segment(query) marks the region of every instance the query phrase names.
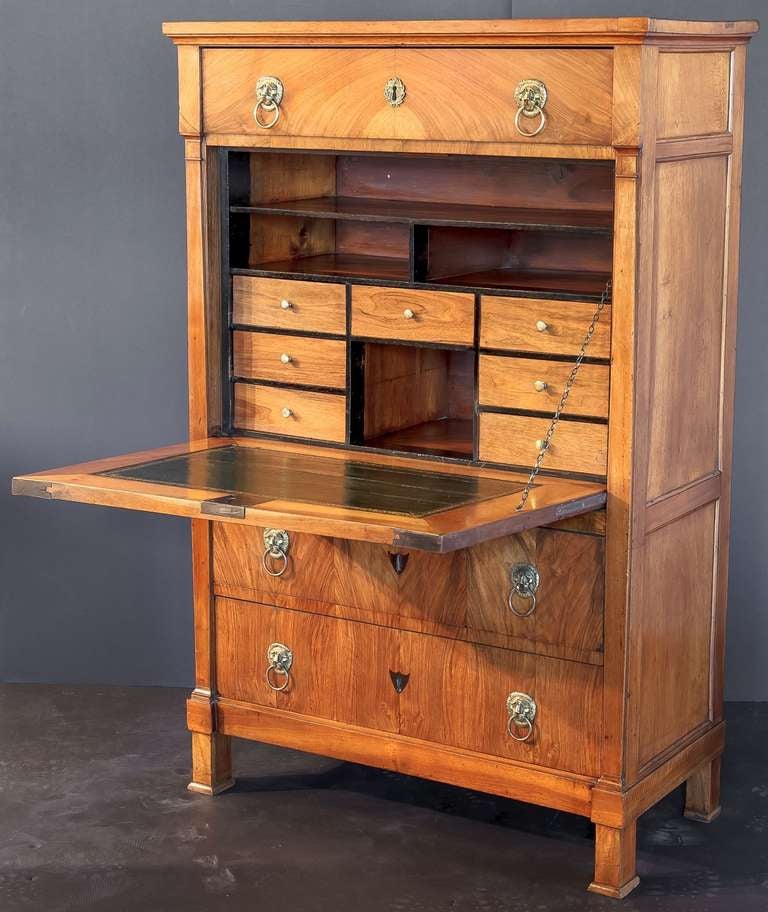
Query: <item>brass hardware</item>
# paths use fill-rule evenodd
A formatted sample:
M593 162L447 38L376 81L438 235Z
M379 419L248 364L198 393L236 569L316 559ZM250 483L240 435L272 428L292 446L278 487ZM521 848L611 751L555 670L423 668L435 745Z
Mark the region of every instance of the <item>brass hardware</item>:
M544 110L548 95L545 84L539 80L531 79L524 79L517 85L514 95L518 108L514 121L517 132L526 137L533 137L539 134L546 126L547 120ZM532 131L524 130L521 125L521 117L531 118L539 118L539 122Z
M408 683L410 675L402 673L390 671L389 673L394 688L398 694L401 694L404 690Z
M535 442L539 452L530 472L519 502L516 508L516 512L523 510L550 445L558 423L578 374L591 340L603 311L611 297L612 289L612 280L608 279L586 331L579 352L567 378L558 404L550 422L544 440Z
M406 95L406 87L403 81L398 77L393 77L386 82L384 90L384 96L388 103L393 107L398 107L404 102Z
M280 302L280 306L283 310L287 310L291 309L293 305L292 305L291 301L290 301L286 299L282 299Z
M546 332L549 328L549 324L542 320L538 320L536 323L536 327L537 331L542 332Z
M415 314L413 310L409 308L406 308L403 312L403 314L404 318L409 320L414 319Z
M508 695L506 705L508 714L507 729L508 735L517 741L527 741L531 736L533 729L533 724L537 711L536 703L530 695L520 692L513 692ZM517 728L525 728L525 734L521 736L516 733Z
M49 491L50 486L50 482L42 482L30 479L17 478L13 478L11 492L14 495L22 495L36 497L44 499L53 499L53 494Z
M402 574L405 569L408 562L409 554L407 553L396 553L388 552L389 559L392 565L394 572L398 575Z
M285 353L283 353L280 357L280 361L284 364L288 364L292 362L292 358L289 354Z
M265 675L268 686L276 692L285 691L290 681L290 672L293 662L293 654L290 648L280 642L274 642L268 648L267 653L268 665ZM279 683L275 683L275 675L283 675L283 680Z
M289 418L293 416L293 412L290 408L286 407L284 407L281 411L282 417L287 418Z
M201 502L201 513L208 515L228 517L231 518L245 518L245 506L236 502L235 495L230 494L220 497L207 500Z
M290 545L290 538L287 531L279 529L265 529L263 536L265 550L262 559L262 564L266 573L274 577L282 576L288 566L288 553ZM283 561L278 570L273 570L270 564L275 561Z
M256 82L256 92L257 102L253 110L253 116L257 125L264 129L272 129L280 119L281 112L280 107L284 92L284 86L279 78L271 76L261 76ZM261 120L260 115L261 111L272 114L272 118L267 122Z
M533 385L536 391L541 392L546 391L548 387L547 382L540 380L536 380Z
M540 584L540 576L537 569L533 564L517 563L510 570L510 576L511 588L507 600L509 609L518 617L525 618L533 614L536 608L536 593ZM513 602L514 597L530 600L531 604L527 611L519 611Z

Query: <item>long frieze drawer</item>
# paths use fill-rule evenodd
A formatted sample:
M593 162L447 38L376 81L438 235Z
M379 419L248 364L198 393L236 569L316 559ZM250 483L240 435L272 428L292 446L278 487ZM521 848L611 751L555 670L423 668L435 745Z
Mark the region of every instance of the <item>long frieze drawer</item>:
M605 49L444 49L265 48L261 49L203 49L203 119L205 132L278 136L457 140L495 142L607 144L611 143L612 51ZM256 111L258 81L266 76L279 80L278 94L282 94L277 108L268 97ZM527 95L522 114L515 89L525 80L543 83L545 94Z
M231 599L216 598L215 602L216 660L217 689L220 696L228 698L385 731L398 731L398 695L392 684L390 673L398 670L398 633L393 629Z
M596 304L585 302L561 302L544 299L524 299L492 295L481 297L481 312L480 344L482 348L520 351L577 357L596 308ZM610 358L610 333L611 307L607 304L601 315L587 350L590 358Z
M400 698L400 731L404 735L590 776L598 773L602 723L602 667L419 634L400 633L399 671L410 676ZM527 709L532 718L527 723L521 709ZM530 698L535 706L535 715L531 711Z
M479 364L479 402L483 405L533 411L553 412L558 404L568 377L573 367L573 362L565 362L509 356L480 355ZM608 418L609 365L582 364L575 383L570 392L564 413L568 414Z
M236 331L233 335L234 372L236 376L253 379L343 389L346 385L346 345L345 341L247 331Z
M485 412L480 415L480 460L495 463L525 466L531 465L535 462L551 421L545 418ZM607 468L607 425L577 421L560 420L544 461L544 468L549 469L605 476Z
M424 290L418 291L370 286L357 286L352 288L351 309L351 331L353 336L462 345L472 346L474 338L474 296L470 294Z
M345 442L346 398L340 395L263 386L244 383L234 383L234 423L238 429L276 434L293 437L310 438L332 442Z
M343 335L346 331L346 294L344 285L328 283L276 279L237 275L233 279L233 322L237 324L289 330Z

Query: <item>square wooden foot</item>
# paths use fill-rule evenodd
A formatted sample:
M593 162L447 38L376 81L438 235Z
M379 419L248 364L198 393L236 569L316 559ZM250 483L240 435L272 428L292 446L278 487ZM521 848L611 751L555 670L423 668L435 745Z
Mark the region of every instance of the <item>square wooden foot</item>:
M595 862L595 877L587 889L591 892L614 898L625 898L637 885L640 879L636 874L636 821L621 829L596 824Z
M684 814L686 818L700 822L709 823L716 819L720 814L721 810L720 799L720 786L721 756L719 755L698 768L686 782Z
M231 788L236 783L232 777L231 760L231 737L217 733L205 734L193 731L192 736L192 780L187 787L191 791L212 796Z

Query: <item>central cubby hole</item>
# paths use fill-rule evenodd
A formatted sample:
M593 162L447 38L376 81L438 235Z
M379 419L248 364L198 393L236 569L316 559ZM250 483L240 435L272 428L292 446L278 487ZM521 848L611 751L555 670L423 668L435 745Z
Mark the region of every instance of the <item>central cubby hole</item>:
M472 459L474 450L474 394L475 352L409 344L369 342L352 342L351 443L371 448L452 458Z

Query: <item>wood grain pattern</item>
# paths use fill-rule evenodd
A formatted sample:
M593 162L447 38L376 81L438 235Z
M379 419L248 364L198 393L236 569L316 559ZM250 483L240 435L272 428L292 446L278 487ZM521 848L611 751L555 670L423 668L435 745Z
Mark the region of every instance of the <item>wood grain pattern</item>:
M237 377L342 389L346 388L346 343L341 341L265 333L235 331L233 335L234 372ZM290 360L285 364L282 357L287 356Z
M481 355L479 359L479 404L523 410L554 412L559 402L567 379L573 366L572 362L562 362L516 357ZM583 364L568 399L564 414L608 418L609 367L604 365ZM547 384L543 390L537 387L542 383Z
M601 721L602 671L596 666L562 661L446 639L403 632L401 636L401 671L412 674L408 686L400 697L401 733L420 739L520 760L551 768L590 775L598 771ZM511 691L521 691L532 695L540 708L531 738L525 742L514 741L507 733L506 698ZM586 728L572 725L575 719L592 721Z
M659 54L658 70L657 133L659 139L723 133L729 130L730 88L730 52L721 50L680 53L665 51Z
M596 848L595 853L595 872L594 879L589 886L589 891L597 894L619 899L628 895L640 883L636 873L636 820L621 829L608 827L598 824L595 829Z
M353 336L466 345L472 345L474 337L474 295L449 292L411 290L370 286L357 286L352 289L351 310L351 331ZM403 314L407 310L412 311L413 317L409 319Z
M309 282L235 275L233 279L233 319L236 324L309 332L320 332L343 335L346 330L345 301L345 290L343 285L329 283ZM281 307L282 300L287 300L292 306L287 309Z
M720 375L723 314L723 266L725 247L725 210L727 162L723 156L676 162L666 162L657 166L656 189L656 211L664 210L664 218L658 221L656 240L656 295L653 322L653 355L651 381L652 412L649 430L648 501L719 469Z
M261 133L253 118L254 88L258 77L266 73L279 77L286 88L280 118L272 130L275 135L450 140L596 143L610 143L611 83L612 67L610 51L604 50L412 50L384 49L367 52L339 49L207 49L203 50L203 121L206 132ZM548 85L547 126L537 137L524 137L515 129L514 88L533 71ZM384 98L385 82L398 72L408 88L406 103L393 109ZM478 99L474 105L457 105L453 83L459 68L473 86ZM589 115L584 117L581 99L590 97Z
M240 383L234 383L234 422L239 428L283 435L329 441L341 442L345 441L345 398L339 395L251 385ZM290 410L290 415L283 415L283 409Z
M482 413L480 417L480 459L491 462L525 466L534 464L538 454L537 440L544 440L549 424L549 419L516 415L493 413ZM544 460L544 467L548 469L602 475L606 473L608 429L606 425L572 421L560 421Z
M480 344L482 348L513 350L576 357L595 310L595 304L574 302L559 302L543 299L522 299L489 295L483 295L481 299L481 315ZM606 306L590 343L588 353L591 358L607 358L610 354L610 335L611 307ZM540 320L548 325L544 331L539 331L536 325Z
M686 781L685 796L685 808L684 813L687 818L700 822L709 823L715 820L721 814L720 792L721 756L718 755L700 766Z

